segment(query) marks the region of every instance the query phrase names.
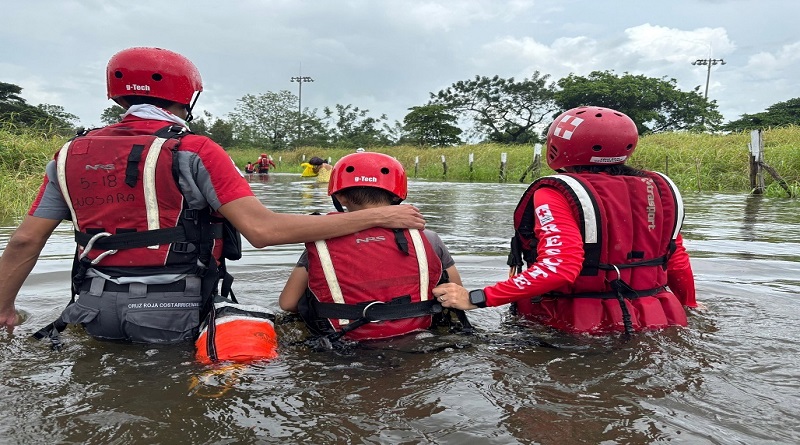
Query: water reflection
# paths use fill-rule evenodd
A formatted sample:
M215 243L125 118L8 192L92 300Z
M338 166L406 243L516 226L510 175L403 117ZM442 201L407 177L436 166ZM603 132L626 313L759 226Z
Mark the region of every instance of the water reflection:
M69 298L66 286L73 247L70 225L60 225L18 299L28 319L13 335L0 332L0 370L4 403L0 410L0 434L8 443L497 443L648 443L672 441L691 443L800 443L800 313L796 297L800 289L800 201L746 196L686 194L687 216L684 233L697 278L698 298L708 309L690 314L689 327L639 335L626 344L614 338L571 337L517 321L503 308L489 308L469 314L479 334L467 337L444 333L415 339L402 339L347 352L317 353L301 344L306 332L301 323L289 318L278 326L282 356L274 361L221 372L195 364L190 346L155 347L97 342L73 328L65 332L66 349L56 353L26 337L56 317ZM452 251L468 289L503 280L513 210L526 184L479 184L412 181L407 202L418 206ZM277 311L277 295L302 249L299 244L258 250L246 243L242 260L232 264L235 292L241 301L264 305ZM261 201L273 210L304 214L333 211L325 184L281 173L251 179L251 186ZM3 247L14 227L0 228L0 242Z

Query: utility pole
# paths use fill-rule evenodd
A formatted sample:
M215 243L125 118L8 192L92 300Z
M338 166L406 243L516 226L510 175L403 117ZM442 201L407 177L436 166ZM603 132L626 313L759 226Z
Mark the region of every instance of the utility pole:
M722 59L718 59L708 58L706 59L698 59L693 62L692 61L692 65L698 65L700 66L707 65L707 79L706 81L704 98L707 99L708 97L708 91L710 80L711 67L718 64L723 65L727 63Z
M301 130L302 116L302 84L305 82L312 82L315 80L308 76L302 76L302 69L300 69L299 75L290 78L290 82L298 82L298 111L297 134L297 139L299 140L302 134Z

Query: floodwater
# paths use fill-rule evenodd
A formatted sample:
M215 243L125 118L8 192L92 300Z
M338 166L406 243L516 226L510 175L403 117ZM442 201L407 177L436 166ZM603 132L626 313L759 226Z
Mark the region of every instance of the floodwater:
M304 327L292 319L279 316L280 357L269 362L237 367L205 367L194 362L192 344L155 347L97 342L74 327L64 332L65 347L58 353L28 336L55 318L68 300L67 281L73 247L68 224L59 227L17 300L28 319L10 335L0 331L0 443L184 444L645 444L666 442L698 444L800 444L800 201L718 194L687 195L684 234L697 280L698 299L706 309L689 313L689 327L635 335L634 339L571 337L524 324L510 317L505 307L470 311L469 316L478 333L470 336L442 332L344 351L316 351L302 344ZM511 215L525 184L482 184L412 181L409 201L425 212L429 227L439 232L452 251L467 288L481 287L506 277L506 243L512 234ZM233 286L240 302L265 306L278 313L277 296L302 248L298 244L257 250L247 245L243 259L230 267L237 279ZM300 213L332 211L324 186L292 175L273 174L266 180L253 179L252 188L272 210ZM1 227L0 247L4 247L14 227Z

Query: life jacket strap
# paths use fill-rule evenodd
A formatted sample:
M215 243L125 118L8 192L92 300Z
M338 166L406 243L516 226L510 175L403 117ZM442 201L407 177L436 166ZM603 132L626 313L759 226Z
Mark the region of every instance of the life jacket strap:
M378 301L366 302L355 305L332 303L322 303L313 298L311 303L321 318L356 320L364 318L367 322L405 319L435 314L442 311L442 306L435 300L428 300L420 302L406 303L385 303Z

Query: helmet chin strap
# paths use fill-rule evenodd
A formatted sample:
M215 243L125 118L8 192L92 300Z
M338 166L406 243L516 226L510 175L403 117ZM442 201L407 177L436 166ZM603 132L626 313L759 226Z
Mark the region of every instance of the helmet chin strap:
M194 107L199 97L200 93L201 92L197 92L191 104L187 106L187 116L185 120L187 123L192 121L195 118L192 114L192 110Z
M339 212L343 212L345 211L343 207L337 198L333 195L331 195L331 198L334 206L337 210Z

